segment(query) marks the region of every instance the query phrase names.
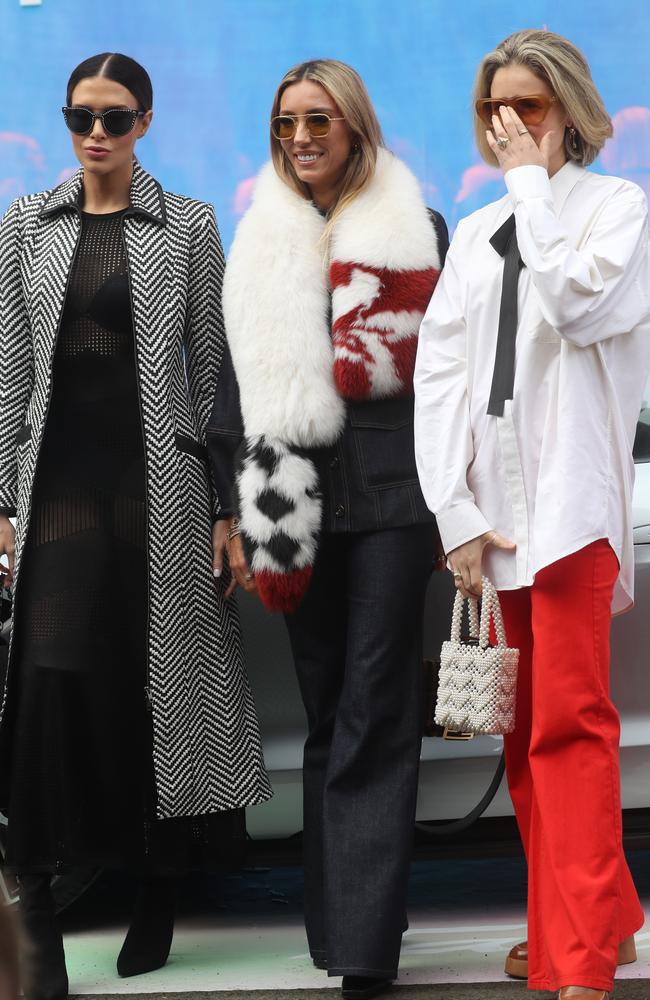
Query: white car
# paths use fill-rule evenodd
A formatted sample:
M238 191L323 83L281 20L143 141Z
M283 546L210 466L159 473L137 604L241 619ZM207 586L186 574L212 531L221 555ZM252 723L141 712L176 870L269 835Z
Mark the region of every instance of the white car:
M247 810L248 833L254 838L272 838L289 836L302 830L301 765L306 726L283 619L265 612L254 598L244 597L240 604L249 672L262 728L266 762L276 795L267 803ZM625 810L650 808L650 585L650 407L643 402L635 443L636 480L633 501L635 557L635 608L612 621L612 694L621 715L622 802ZM419 821L451 820L465 815L479 802L491 782L502 751L502 740L498 737L479 736L467 742L428 738L423 739L418 806ZM454 590L450 572L433 574L427 597L423 646L425 656L437 659L442 642L448 637ZM484 816L510 816L513 812L504 780ZM650 400L650 382L646 393Z

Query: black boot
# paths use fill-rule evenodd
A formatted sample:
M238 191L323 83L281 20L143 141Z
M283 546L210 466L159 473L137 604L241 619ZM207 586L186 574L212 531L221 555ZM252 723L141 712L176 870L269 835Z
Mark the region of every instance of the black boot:
M66 969L62 935L56 919L54 900L51 889L51 876L47 874L30 874L19 876L19 907L28 947L26 966L25 1000L68 1000L68 979Z
M387 978L367 977L349 975L343 977L341 994L344 1000L369 1000L387 992L391 988L392 980Z
M120 976L127 977L149 972L164 966L167 960L172 943L178 886L177 878L161 877L151 877L141 881L137 894L131 923L123 945L117 960L117 971Z

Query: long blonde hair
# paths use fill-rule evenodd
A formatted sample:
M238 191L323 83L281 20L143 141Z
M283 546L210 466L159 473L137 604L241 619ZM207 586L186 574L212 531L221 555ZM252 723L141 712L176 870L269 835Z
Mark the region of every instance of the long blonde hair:
M567 158L586 166L594 160L613 131L611 120L593 81L586 58L575 45L562 36L545 30L527 29L510 35L481 61L474 86L474 101L491 96L491 86L497 69L514 63L525 66L538 77L545 81L559 100L575 130L574 140L565 129L564 144ZM495 165L497 161L487 142L484 124L474 111L474 124L477 146L484 160Z
M368 185L375 171L378 148L384 146L381 128L365 86L360 76L351 66L334 59L317 59L298 64L287 72L278 86L272 105L271 119L279 114L283 93L291 85L305 79L321 85L335 101L351 132L352 150L335 204L329 213L324 238L327 242L337 218L347 205ZM286 184L306 199L312 198L308 186L299 180L291 161L284 151L280 141L271 133L271 154L276 172Z

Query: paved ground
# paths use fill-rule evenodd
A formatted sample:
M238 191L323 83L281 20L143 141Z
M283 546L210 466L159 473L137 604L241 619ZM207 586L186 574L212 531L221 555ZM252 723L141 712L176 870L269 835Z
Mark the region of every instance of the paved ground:
M525 1000L550 1000L555 994L528 991L523 984L493 984L438 985L407 987L395 987L385 998L392 997L396 1000L487 1000ZM252 991L180 993L133 994L134 998L140 996L148 1000L332 1000L332 990L275 990L271 991ZM614 1000L650 1000L650 980L618 983ZM121 995L106 994L100 996L80 997L76 1000L121 1000Z
M195 874L185 882L170 961L162 970L125 980L116 977L115 962L129 919L133 884L123 877L104 876L65 915L65 943L73 997L164 1000L337 1000L341 981L316 970L308 957L302 921L302 871L297 865L255 868L224 878ZM391 995L406 1000L517 1000L552 1000L552 994L533 993L503 977L503 959L510 947L526 936L525 865L521 858L439 859L414 863L409 892L410 927L403 940L399 982ZM637 937L638 963L619 969L615 1000L650 1000L650 923ZM650 850L629 852L632 870L650 918Z

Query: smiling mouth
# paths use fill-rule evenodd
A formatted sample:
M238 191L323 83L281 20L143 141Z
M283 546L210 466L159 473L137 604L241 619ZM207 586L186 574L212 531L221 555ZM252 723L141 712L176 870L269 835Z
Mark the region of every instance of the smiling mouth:
M311 153L309 154L296 154L296 158L299 163L309 163L314 162L318 159L324 154L320 153Z

